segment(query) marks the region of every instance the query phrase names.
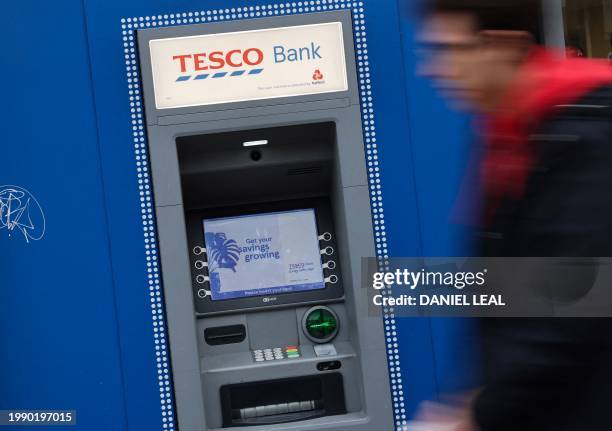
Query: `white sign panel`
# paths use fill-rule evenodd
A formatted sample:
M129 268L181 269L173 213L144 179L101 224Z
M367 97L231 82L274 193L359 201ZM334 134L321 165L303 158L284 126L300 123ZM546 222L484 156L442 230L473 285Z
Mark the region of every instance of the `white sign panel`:
M197 36L151 40L150 48L156 108L163 109L186 107L347 91L348 87L342 23L334 22L319 24Z

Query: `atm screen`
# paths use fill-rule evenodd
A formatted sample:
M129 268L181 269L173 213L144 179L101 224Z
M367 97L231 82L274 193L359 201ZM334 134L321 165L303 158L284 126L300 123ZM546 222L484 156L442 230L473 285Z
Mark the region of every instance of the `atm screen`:
M211 291L211 300L216 301L258 296L277 295L314 290L325 289L325 284L314 208L292 211L203 220L205 245L207 250Z

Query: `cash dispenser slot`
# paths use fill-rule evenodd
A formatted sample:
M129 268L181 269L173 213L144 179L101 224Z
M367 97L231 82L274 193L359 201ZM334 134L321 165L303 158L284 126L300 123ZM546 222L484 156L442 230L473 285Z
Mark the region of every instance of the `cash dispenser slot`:
M337 372L324 375L228 385L221 387L220 391L222 404L223 428L247 426L269 425L299 421L321 417L345 414L346 410L342 375Z

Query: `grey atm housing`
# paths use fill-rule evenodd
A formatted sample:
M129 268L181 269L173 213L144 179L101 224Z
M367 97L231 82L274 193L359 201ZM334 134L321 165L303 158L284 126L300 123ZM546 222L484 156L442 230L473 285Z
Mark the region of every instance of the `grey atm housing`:
M178 426L181 431L222 429L223 421L220 391L226 385L340 374L344 387L345 413L293 422L246 427L255 430L393 430L393 420L382 318L368 315L368 300L361 282L361 258L375 254L355 63L351 16L347 10L322 13L140 30L138 37L156 215ZM187 223L189 211L210 208L255 206L273 202L308 200L315 198L326 199L331 209L344 294L332 299L210 313L197 313L199 297L194 294L193 245L188 238ZM347 92L220 105L158 110L154 102L149 41L155 39L312 24L340 21L343 25L349 84ZM301 320L305 312L314 305L326 305L336 312L340 320L340 332L333 342L338 355L323 359L316 356L313 344L302 332ZM208 345L203 334L208 327L243 325L247 328L244 340L230 344ZM303 355L298 359L259 363L253 361L251 350L298 344ZM260 160L252 160L251 149L242 147L242 140L267 134L272 137L268 146L262 147ZM334 371L319 371L316 366L324 360L340 361L341 368ZM213 184L224 186L224 194L218 194L210 190Z

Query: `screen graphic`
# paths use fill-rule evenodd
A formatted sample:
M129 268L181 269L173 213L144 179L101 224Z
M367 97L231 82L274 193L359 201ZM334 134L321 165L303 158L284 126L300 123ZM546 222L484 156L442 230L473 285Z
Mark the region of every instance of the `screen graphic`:
M207 220L203 220L206 249L207 249L211 289L212 301L258 296L274 295L313 290L324 289L325 285L314 209L302 210Z

